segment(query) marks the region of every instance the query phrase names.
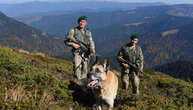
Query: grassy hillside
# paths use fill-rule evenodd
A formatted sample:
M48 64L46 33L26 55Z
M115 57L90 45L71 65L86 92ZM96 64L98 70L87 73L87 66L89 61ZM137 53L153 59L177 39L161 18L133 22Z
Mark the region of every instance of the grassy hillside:
M0 108L5 110L10 109L35 110L39 109L44 110L48 108L52 110L56 108L60 108L60 105L66 106L65 105L67 101L72 99L68 96L72 93L68 88L68 80L64 80L61 78L67 78L66 74L67 76L72 70L71 63L67 61L59 60L44 56L38 53L33 53L29 54L27 51L23 51L15 49L0 47L0 73L1 77L0 86Z
M3 110L38 110L69 110L70 107L74 110L86 110L86 107L90 107L93 103L93 99L91 97L89 89L79 86L75 84L70 81L72 74L72 66L71 62L47 57L39 53L29 53L26 51L8 48L4 47L0 47L0 108ZM131 93L131 89L128 91L122 90L120 87L115 104L115 108L118 110L159 110L174 110L178 109L183 110L191 110L193 107L193 84L179 79L176 79L162 73L155 72L154 70L145 70L146 76L141 79L141 96L136 96Z

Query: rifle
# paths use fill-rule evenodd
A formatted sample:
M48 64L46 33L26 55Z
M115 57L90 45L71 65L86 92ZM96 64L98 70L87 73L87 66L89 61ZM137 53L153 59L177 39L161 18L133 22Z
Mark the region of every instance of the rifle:
M79 45L80 45L81 54L82 53L84 53L84 57L87 57L85 58L89 57L90 53L90 48L88 48L86 44L80 41L76 41L78 42L73 42L75 43Z
M88 58L90 54L90 48L88 48L86 44L82 42L75 39L75 38L71 38L68 40L71 40L69 41L77 44L80 45L80 50L81 54L84 54L84 57Z
M142 71L135 65L127 61L120 57L118 57L119 61L120 61L127 64L136 71L137 71L140 77L143 77L145 73Z

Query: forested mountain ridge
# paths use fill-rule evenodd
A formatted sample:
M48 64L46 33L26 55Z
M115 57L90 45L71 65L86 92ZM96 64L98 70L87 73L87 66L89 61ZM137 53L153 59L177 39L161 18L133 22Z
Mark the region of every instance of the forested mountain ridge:
M183 79L187 81L192 81L193 83L193 62L189 61L176 61L176 62L165 64L155 67L154 67L156 71L158 71L166 73L170 75L171 76L176 77L174 78L179 78Z
M41 52L51 56L60 55L66 53L64 52L69 52L69 48L68 50L64 45L63 40L63 38L58 38L50 35L50 34L41 31L16 20L7 16L0 12L0 45L7 46L11 47L24 49L33 52Z

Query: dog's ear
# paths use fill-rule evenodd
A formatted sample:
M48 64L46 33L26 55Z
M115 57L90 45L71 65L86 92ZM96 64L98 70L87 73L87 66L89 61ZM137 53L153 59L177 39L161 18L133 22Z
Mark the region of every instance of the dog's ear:
M98 56L95 56L95 60L93 65L95 65L99 63L98 58Z
M104 61L104 65L103 63L104 69L106 72L110 69L110 59L109 58L105 58Z

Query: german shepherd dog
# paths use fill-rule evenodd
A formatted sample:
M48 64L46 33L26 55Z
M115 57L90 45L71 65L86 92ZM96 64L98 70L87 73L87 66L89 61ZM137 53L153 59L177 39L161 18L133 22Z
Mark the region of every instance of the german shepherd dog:
M108 58L104 60L104 64L102 65L98 64L98 58L96 58L96 60L92 67L91 66L91 71L88 75L88 78L92 81L87 85L92 88L93 93L96 99L97 108L98 110L102 110L102 105L103 103L107 104L109 110L112 110L114 105L114 101L116 97L118 88L118 79L116 71L111 71L109 70L110 66L109 64L109 60Z

